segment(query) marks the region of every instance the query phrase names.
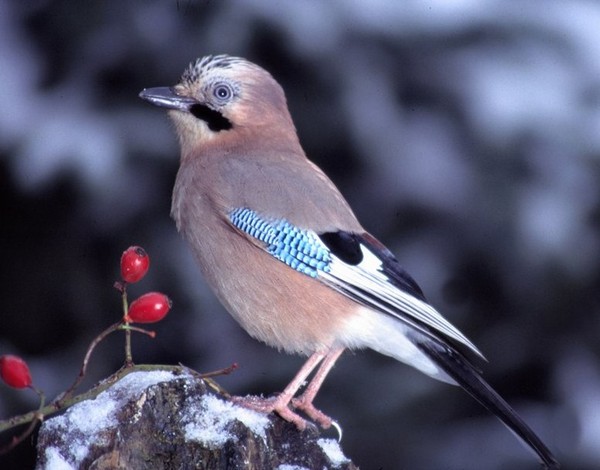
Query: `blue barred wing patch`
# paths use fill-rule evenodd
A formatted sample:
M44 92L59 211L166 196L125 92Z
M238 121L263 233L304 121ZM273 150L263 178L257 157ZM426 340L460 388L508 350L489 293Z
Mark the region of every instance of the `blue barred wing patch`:
M254 211L247 208L237 208L229 213L229 219L234 226L243 232L265 243L267 251L276 258L296 270L314 278L318 276L319 271L330 272L331 255L330 251L314 232L298 228L284 219L271 219L262 217Z

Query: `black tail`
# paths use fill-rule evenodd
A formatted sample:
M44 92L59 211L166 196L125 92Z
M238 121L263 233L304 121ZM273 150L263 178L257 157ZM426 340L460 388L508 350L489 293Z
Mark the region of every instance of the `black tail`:
M500 419L503 423L526 443L539 457L546 468L551 469L557 469L561 466L547 447L540 439L512 408L481 376L465 357L451 347L432 341L418 342L418 347L463 388L481 404Z

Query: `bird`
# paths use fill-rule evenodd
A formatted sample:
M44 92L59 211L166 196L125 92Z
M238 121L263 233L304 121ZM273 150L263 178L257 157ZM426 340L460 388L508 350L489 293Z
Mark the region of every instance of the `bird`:
M521 439L531 449L546 468L560 468L557 459L537 435L484 379L476 363L486 361L480 350L429 303L416 281L405 271L391 251L362 227L345 198L322 170L307 157L301 145L281 86L266 69L239 56L209 55L191 62L176 85L142 89L139 98L167 110L179 140L181 156L172 196L171 215L198 262L203 277L226 309L250 336L280 350L309 357L284 391L272 397L237 397L240 404L265 413L274 412L303 430L308 422L300 413L327 429L334 421L312 403L329 372L345 350L371 349L409 365L438 380L461 386Z

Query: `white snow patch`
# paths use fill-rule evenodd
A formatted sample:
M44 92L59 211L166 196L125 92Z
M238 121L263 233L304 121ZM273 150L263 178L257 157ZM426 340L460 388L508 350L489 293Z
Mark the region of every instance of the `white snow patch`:
M350 461L343 453L337 441L333 439L327 439L323 438L317 440L318 445L320 446L329 459L333 466L339 466L345 463L349 463Z
M119 425L115 418L115 413L126 401L139 394L152 385L182 377L166 371L140 372L130 373L109 389L101 393L94 399L86 400L71 407L62 415L47 420L43 425L47 431L51 431L61 435L64 442L69 442L69 448L68 455L61 455L56 449L50 448L46 451L48 462L44 470L64 469L78 467L87 455L90 447L95 444L102 445L101 432Z
M53 447L48 447L45 452L46 462L45 470L75 470L75 467L68 463L63 457L60 453L59 450Z
M286 464L282 464L275 468L277 469L274 470L311 470L306 467L296 465Z
M182 421L187 422L184 428L186 439L203 443L210 447L217 447L234 438L228 429L232 421L237 420L241 422L255 434L266 440L265 428L269 425L269 420L266 415L225 401L211 395L207 395L195 400L188 400L184 409L185 416Z

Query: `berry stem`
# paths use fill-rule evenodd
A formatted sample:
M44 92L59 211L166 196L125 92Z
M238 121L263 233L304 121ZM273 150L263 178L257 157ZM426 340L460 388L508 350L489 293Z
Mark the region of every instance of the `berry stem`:
M85 376L90 358L97 345L106 337L113 332L119 330L123 323L120 321L110 326L101 333L90 343L82 364L79 374L74 382L60 397L54 401L59 408L65 400L69 399L74 391L80 384Z
M4 446L0 446L0 455L6 454L22 442L33 433L38 423L42 422L44 418L43 410L45 405L45 394L40 390L32 386L28 386L40 397L40 404L37 411L34 414L27 428L18 436L13 436L10 442Z
M148 330L138 327L132 325L127 323L123 323L119 328L125 331L134 331L145 334L151 338L155 338L156 336L156 332L154 331ZM131 367L126 365L125 363L125 367Z
M131 343L131 329L126 327L125 332L125 367L129 367L133 366L132 350ZM128 303L127 294L126 284L124 284L122 292L122 302L124 317L125 319L127 316L129 307Z

